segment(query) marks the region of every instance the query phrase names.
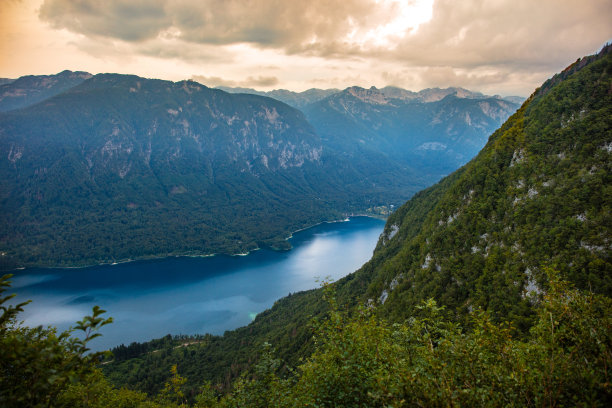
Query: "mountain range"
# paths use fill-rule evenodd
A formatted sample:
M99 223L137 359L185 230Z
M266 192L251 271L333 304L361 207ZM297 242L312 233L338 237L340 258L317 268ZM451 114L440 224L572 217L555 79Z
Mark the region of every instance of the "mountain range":
M438 101L449 95L455 95L460 98L481 99L493 98L498 99L502 99L508 102L516 104L521 104L526 98L518 96L512 96L502 97L498 95L492 96L488 96L478 92L474 92L466 89L457 87L441 88L429 88L416 92L393 86L387 86L380 89L373 87L369 89L382 93L386 98L425 103ZM296 92L283 89L278 89L271 91L260 91L250 88L222 86L217 86L216 89L220 89L230 93L239 93L252 94L274 98L296 108L301 109L311 104L343 91L334 88L328 89L323 89L313 88L300 92ZM346 89L363 89L355 86Z
M415 93L396 88L372 89L351 88L327 95L316 90L301 94L323 98L298 110L271 97L229 93L191 81L173 82L122 75L64 71L54 76L28 76L0 86L0 138L1 214L0 263L4 269L30 265L71 266L170 255L198 255L216 253L244 253L262 246L288 249L287 236L296 229L355 213L372 213L401 203L469 159L485 141L488 134L519 106L510 102L459 89L431 90Z
M503 99L470 92L461 88L429 89L416 93L397 88L369 89L352 87L303 108L305 115L328 145L350 158L369 152L381 153L389 160L404 166L411 166L442 175L448 174L473 157L485 144L489 134L519 106Z

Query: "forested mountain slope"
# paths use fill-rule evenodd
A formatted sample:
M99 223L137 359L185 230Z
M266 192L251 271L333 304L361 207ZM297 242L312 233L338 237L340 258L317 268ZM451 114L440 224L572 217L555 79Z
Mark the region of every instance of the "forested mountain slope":
M374 108L378 119L394 123L395 137L388 138L385 130L368 129L368 139L336 123L316 130L299 111L271 98L244 94L230 94L189 81L175 83L116 74L91 75L86 73L65 71L54 76L26 76L4 85L0 105L9 111L0 113L0 202L3 210L0 216L0 270L24 266L82 266L96 263L172 255L198 255L214 253L243 253L262 246L288 249L287 236L294 230L352 213L377 212L401 203L459 165L456 161L442 160L448 152L437 142L425 142L431 135L412 123L396 124L397 108L382 112L365 103L355 107L354 115L369 115ZM408 117L419 115L421 105L436 110L435 126L452 128L454 152L460 148L472 155L487 129L474 122L484 120L489 126L510 114L517 106L499 99L483 100L480 95L459 89L432 89L413 94L398 88L384 88L394 105L398 101ZM322 98L324 93L312 91L294 97ZM487 107L486 121L474 111L482 112Z
M366 208L379 192L360 190L364 177L325 152L319 138L301 112L273 99L250 95L233 95L192 82L175 83L114 74L100 74L67 91L27 108L0 114L0 202L2 206L0 246L3 266L44 265L77 265L173 254L240 253L265 245L287 247L285 239L291 231L329 219L341 217L343 212Z
M545 267L551 267L581 288L610 296L612 292L611 234L612 176L612 105L611 84L612 56L608 45L598 57L588 57L577 62L545 83L490 139L486 147L470 163L443 182L418 195L390 217L376 251L381 257L367 291L367 297L379 303L385 314L394 319L403 319L423 300L432 296L459 316L467 315L475 306L489 310L499 319L510 319L524 329L529 325L530 306L546 288ZM416 228L413 220L424 200L429 200L430 208ZM430 203L432 195L437 197L435 204Z
M376 306L375 313L392 322L402 322L421 313L422 301L433 297L444 308L446 317L467 327L473 324L473 311L480 308L489 312L494 322L508 321L515 327L514 335L523 337L535 319L535 309L549 288L545 269L550 268L582 290L595 292L609 298L612 293L611 233L612 175L610 155L612 151L612 47L607 46L596 56L583 58L542 85L506 123L491 136L487 144L475 159L437 184L417 194L390 217L371 260L359 270L333 285L340 305L351 313L359 305ZM223 337L207 336L193 347L173 348L185 339L173 341L159 353L145 353L131 359L143 345L121 350L121 358L104 368L113 381L151 391L166 378L170 364L176 363L195 384L203 378L226 383L254 364L264 342L270 342L277 349L277 356L290 366L295 366L314 349L312 331L308 324L312 317L321 317L327 308L321 289L296 294L280 300L269 310L260 314L250 326L226 333Z

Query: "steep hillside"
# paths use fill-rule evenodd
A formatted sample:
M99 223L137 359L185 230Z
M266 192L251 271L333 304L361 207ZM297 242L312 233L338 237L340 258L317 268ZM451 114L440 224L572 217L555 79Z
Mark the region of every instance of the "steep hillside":
M75 86L92 77L92 75L86 72L74 72L66 70L55 75L44 75L36 76L32 75L21 77L15 80L7 80L4 83L0 82L0 112L4 112L29 106L51 97L59 94Z
M456 88L428 90L413 94L398 88L385 88L384 92L352 88L327 101L331 104L351 104L351 118L375 118L362 123L336 120L314 129L301 112L271 98L244 94L230 94L189 81L176 83L115 74L103 74L92 77L86 73L65 71L55 76L23 77L5 86L5 106L14 110L0 114L0 149L1 205L0 268L8 269L21 266L71 266L177 254L242 253L263 246L288 248L285 238L294 230L349 213L385 213L458 166L457 151L463 159L473 154L490 121L501 120L514 106L499 99L479 99L482 95ZM423 109L438 112L429 134L421 134L417 118ZM333 91L310 90L299 94L276 92L305 100L319 99ZM349 132L358 124L365 132ZM386 125L379 129L373 120L383 121ZM434 134L443 135L435 141L426 138ZM382 98L385 104L371 102Z
M550 267L582 289L593 291L608 297L612 296L610 251L612 191L610 160L612 141L612 47L608 46L598 55L580 60L547 82L526 101L519 111L491 136L486 146L475 159L434 186L417 194L390 217L371 260L360 269L334 285L339 303L350 311L360 304L375 306L376 314L396 323L419 314L423 299L433 298L446 310L446 317L467 327L473 324L472 311L479 307L491 313L494 322L509 320L516 328L514 336L523 336L535 320L534 310L549 287L545 268ZM196 384L203 378L226 384L241 372L252 368L264 342L272 343L282 361L294 367L313 350L314 342L308 322L324 313L327 307L321 289L296 294L280 300L269 310L259 315L251 325L219 336L206 336L194 347L175 348L183 339L168 342L161 353L146 353L147 345L133 345L131 349L122 349L116 362L104 367L110 378L117 383L152 391L166 378L170 365L177 363L185 375Z
M475 307L485 307L499 319L510 319L525 329L529 324L530 306L546 288L545 267L555 268L579 287L612 296L610 248L612 189L611 185L612 103L611 86L612 56L607 46L597 58L585 58L545 83L490 139L487 145L475 159L444 182L417 196L390 217L376 251L379 260L366 296L381 305L381 309L393 319L403 319L424 299L434 297L458 315L465 315ZM422 212L418 208L433 196L437 197L435 203L429 202L430 211ZM414 216L420 212L422 220L415 229Z

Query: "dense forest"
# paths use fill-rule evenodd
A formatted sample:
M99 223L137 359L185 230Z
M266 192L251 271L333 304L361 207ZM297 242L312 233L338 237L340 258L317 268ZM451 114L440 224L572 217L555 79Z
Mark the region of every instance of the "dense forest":
M112 355L86 354L88 340L107 322L98 308L75 328L85 334L81 340L49 328L28 329L16 324L21 307L5 307L9 276L2 279L0 403L7 406L121 406L279 407L487 406L610 406L612 397L609 368L612 363L612 300L610 251L612 192L610 157L612 141L612 46L606 46L598 55L580 59L541 86L505 124L491 136L485 148L467 165L415 196L390 216L371 260L354 273L321 289L298 293L282 299L248 326L219 336L168 337L148 343L117 347Z

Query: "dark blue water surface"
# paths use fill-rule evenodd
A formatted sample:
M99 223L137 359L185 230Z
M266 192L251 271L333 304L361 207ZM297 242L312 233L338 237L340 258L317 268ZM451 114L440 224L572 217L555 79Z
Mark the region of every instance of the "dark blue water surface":
M178 257L75 269L28 269L14 273L12 288L18 295L17 300L33 299L20 316L28 326L53 325L64 331L91 311L92 305L100 305L115 322L102 328L103 336L92 341L92 349L103 349L136 341L144 341L169 334L218 334L248 324L257 314L268 308L278 299L292 292L314 288L319 285L318 279L330 278L336 280L357 269L370 258L384 225L383 221L365 217L353 217L350 221L322 224L294 234L290 241L294 248L284 252L262 249L245 256L218 256L198 258Z

